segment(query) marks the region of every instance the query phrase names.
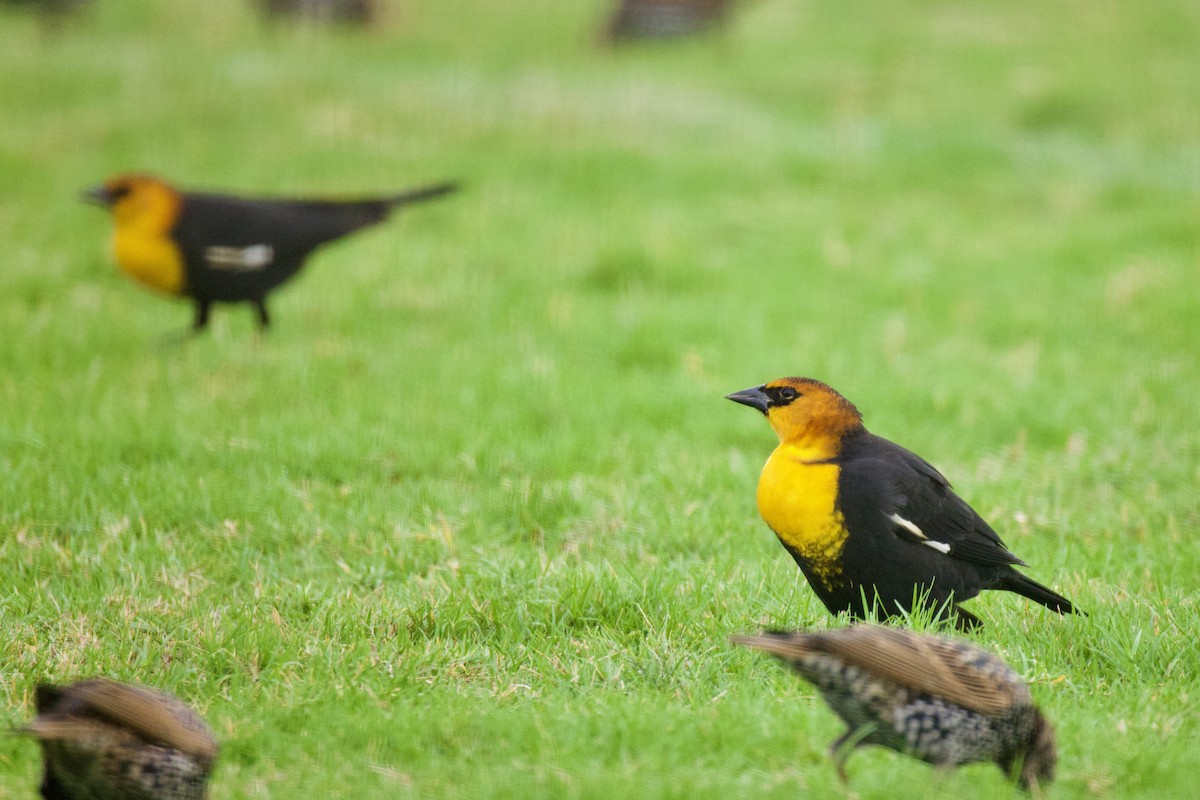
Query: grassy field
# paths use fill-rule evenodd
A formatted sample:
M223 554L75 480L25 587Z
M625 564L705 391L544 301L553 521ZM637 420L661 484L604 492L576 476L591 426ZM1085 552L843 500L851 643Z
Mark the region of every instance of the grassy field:
M872 430L917 450L941 468L1041 579L1092 613L1062 620L1014 596L989 594L969 604L988 624L974 639L1011 660L1059 730L1060 770L1047 798L1192 798L1200 753L1200 95L1200 6L1186 0L1124 3L750 1L728 30L689 42L611 51L595 46L601 0L405 0L373 31L264 28L242 0L103 0L56 32L0 6L0 727L29 719L34 684L99 674L162 686L197 706L223 741L212 797L773 798L1013 797L994 766L974 766L946 776L881 749L856 754L845 790L824 754L841 727L810 690L768 659L729 646L729 632L833 624L754 509L754 484L775 439L762 418L722 395L789 373L825 379L860 405ZM172 349L154 343L190 322L188 307L143 293L109 263L107 218L76 195L112 172L150 169L184 185L256 193L363 193L458 177L465 191L323 251L273 302L277 327L259 337L248 307L217 307L211 334ZM33 797L40 763L32 741L0 736L0 799Z

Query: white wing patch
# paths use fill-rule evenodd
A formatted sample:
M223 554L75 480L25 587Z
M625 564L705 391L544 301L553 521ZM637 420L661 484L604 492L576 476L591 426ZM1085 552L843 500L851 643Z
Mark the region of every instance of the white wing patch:
M926 536L917 525L895 513L888 516L894 524L907 530L917 537L922 540L928 540Z
M205 259L209 266L215 269L220 269L236 271L253 271L262 269L272 263L274 256L273 248L263 243L246 247L212 246L205 249Z
M946 543L929 539L917 525L897 514L893 513L887 518L897 526L906 530L919 539L921 543L944 554L949 554L951 550L950 545Z

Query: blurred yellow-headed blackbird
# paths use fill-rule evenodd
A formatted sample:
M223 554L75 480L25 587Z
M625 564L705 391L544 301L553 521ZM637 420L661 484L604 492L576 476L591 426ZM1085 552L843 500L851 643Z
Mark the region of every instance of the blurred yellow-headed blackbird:
M458 187L449 183L416 189L388 197L354 200L247 199L221 194L184 192L151 175L125 174L113 178L86 193L84 198L108 206L114 221L113 251L117 264L130 278L165 294L192 298L195 308L193 330L200 331L208 324L211 305L220 302L247 302L255 305L261 327L269 326L266 295L295 274L317 247L384 220L397 207L447 194Z
M765 415L781 442L764 465L756 492L759 512L797 563L815 592L832 614L847 611L860 619L866 612L864 605L888 617L911 610L917 601L938 612L949 610L960 629L982 625L978 618L954 604L970 599L986 588L1013 591L1062 614L1075 611L1069 600L1018 572L1013 565L1026 566L971 507L955 494L946 478L921 457L866 430L857 408L828 385L806 378L785 378L728 395L728 399L757 409Z
M830 748L841 780L847 781L843 765L855 746L880 745L943 767L991 761L1017 780L1025 788L1052 781L1057 758L1053 728L1033 703L1028 686L1001 658L967 642L887 627L866 624L820 633L775 633L733 637L733 642L776 655L813 684L849 729Z
M609 21L605 33L608 40L615 41L630 39L671 38L699 32L718 25L724 20L733 0L620 0Z
M201 800L206 794L206 784L219 749L208 727L196 713L176 698L158 691L102 679L92 679L65 686L40 685L34 697L38 715L23 731L37 737L43 750L44 772L41 793L46 800Z

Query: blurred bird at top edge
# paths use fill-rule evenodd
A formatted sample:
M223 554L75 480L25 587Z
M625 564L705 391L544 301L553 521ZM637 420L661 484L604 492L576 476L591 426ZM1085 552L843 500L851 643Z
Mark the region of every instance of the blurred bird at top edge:
M619 0L618 5L611 15L603 34L606 40L614 43L626 40L647 39L666 39L686 36L714 28L725 22L733 6L733 0Z
M378 9L376 0L257 0L256 4L267 18L276 20L291 19L322 23L350 23L368 25L378 20Z
M58 30L64 21L75 16L93 1L91 0L0 0L0 7L5 7L30 11L37 14L41 22L41 26L49 32L54 32Z

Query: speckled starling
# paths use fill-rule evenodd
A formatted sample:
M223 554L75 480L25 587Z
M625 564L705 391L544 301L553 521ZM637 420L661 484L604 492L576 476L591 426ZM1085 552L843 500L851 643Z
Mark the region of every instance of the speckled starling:
M720 24L724 19L733 0L620 0L610 19L605 34L610 41L643 38L671 38L698 32Z
M196 713L176 698L152 689L94 678L66 686L40 685L34 697L38 716L23 730L37 738L43 748L44 774L40 791L45 800L202 800L218 748L210 729Z
M816 633L794 632L731 637L735 643L775 654L814 685L848 729L830 748L841 780L846 781L844 764L853 748L873 743L907 754L946 769L971 762L992 761L1026 788L1053 780L1056 757L1054 729L1033 703L1028 686L1001 658L964 641L863 623L849 628Z

